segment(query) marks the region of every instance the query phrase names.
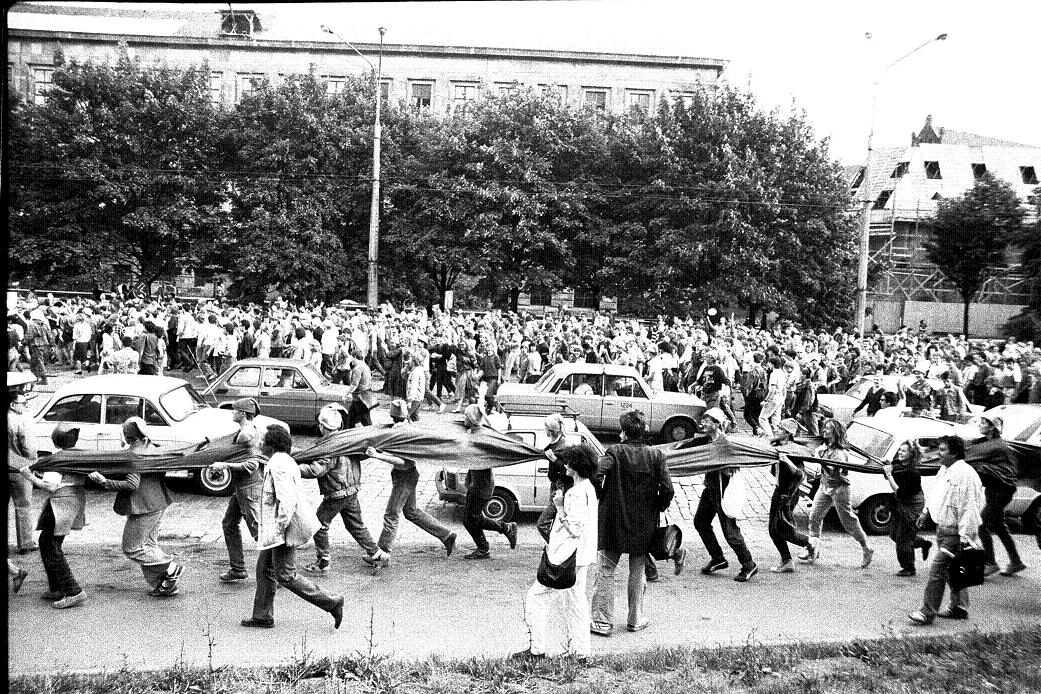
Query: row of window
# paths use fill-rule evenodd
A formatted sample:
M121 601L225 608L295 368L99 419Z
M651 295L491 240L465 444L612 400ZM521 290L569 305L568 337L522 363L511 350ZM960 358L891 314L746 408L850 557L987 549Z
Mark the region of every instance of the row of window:
M1021 178L1024 184L1038 185L1038 178L1034 166L1019 166ZM942 179L939 161L924 161L924 168L927 179L937 180ZM899 162L891 174L890 178L899 179L908 173L910 162ZM987 171L986 165L982 163L972 163L971 167L975 181L983 178ZM854 188L858 186L860 178L857 183Z

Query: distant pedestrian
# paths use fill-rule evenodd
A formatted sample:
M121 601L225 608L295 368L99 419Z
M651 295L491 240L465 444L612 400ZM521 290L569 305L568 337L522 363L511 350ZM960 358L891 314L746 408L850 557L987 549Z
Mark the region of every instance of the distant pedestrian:
M18 471L22 467L36 461L37 451L33 443L30 429L31 421L26 414L28 399L24 392L8 390L7 447L9 461L8 490L6 495L5 513L14 505L16 538L19 554L25 554L38 550L38 545L33 541L32 484ZM11 469L10 464L17 460L25 462Z
M921 450L915 441L902 442L896 453L893 462L883 465L883 475L893 491L889 504L890 516L889 535L896 545L896 551L898 562L901 567L896 576L907 577L916 575L914 549L921 549L923 561L927 559L932 543L918 535L917 521L924 507L924 498L920 471L918 466L921 458Z

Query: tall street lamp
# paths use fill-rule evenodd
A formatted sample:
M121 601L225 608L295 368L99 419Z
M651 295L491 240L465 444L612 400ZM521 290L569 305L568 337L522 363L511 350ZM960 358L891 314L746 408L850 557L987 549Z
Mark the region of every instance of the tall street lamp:
M381 111L381 75L383 44L383 38L386 31L386 27L379 27L380 43L377 65L373 65L352 43L344 39L328 26L322 25L321 30L334 36L340 41L348 46L369 65L373 72L375 92L375 112L372 173L372 194L370 208L370 215L367 278L367 306L373 310L378 304L378 281L377 276L379 235L380 201L381 125L380 119Z
M857 301L856 305L857 327L862 337L865 332L867 293L867 281L869 261L870 223L870 214L873 201L870 186L870 171L873 146L872 146L878 90L881 80L892 67L933 42L946 40L948 34L944 33L929 40L887 65L873 85L871 115L867 145L867 153L861 186L863 194L863 205L861 222L860 245L857 284Z

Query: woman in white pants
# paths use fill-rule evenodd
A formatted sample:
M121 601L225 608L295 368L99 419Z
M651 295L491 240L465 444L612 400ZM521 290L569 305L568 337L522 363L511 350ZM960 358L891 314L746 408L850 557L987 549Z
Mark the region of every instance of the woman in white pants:
M547 548L549 560L555 564L562 564L574 553L576 557L576 582L572 588L561 590L549 588L536 581L528 591L525 604L525 621L529 631L530 648L514 655L519 658L538 658L546 656L572 655L586 658L590 653L590 609L586 593L588 569L597 559L598 507L597 492L591 479L596 471L597 459L595 452L587 446L569 446L556 455L574 481L573 486L565 493L557 489L553 498L557 511Z

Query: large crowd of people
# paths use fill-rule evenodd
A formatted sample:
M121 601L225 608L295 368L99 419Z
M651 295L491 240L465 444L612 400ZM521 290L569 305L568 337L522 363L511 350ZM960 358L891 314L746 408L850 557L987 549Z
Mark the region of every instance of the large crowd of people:
M821 523L831 507L862 549L862 568L870 566L874 551L850 506L845 428L817 408L818 394L841 392L863 377L873 384L862 404L868 416L903 401L912 412L954 420L965 417L969 404L1041 403L1041 348L1014 340L982 341L929 333L925 325L888 334L811 330L783 322L766 327L739 324L716 315L643 321L599 313L572 315L408 309L349 310L336 305L299 306L107 299L100 301L29 296L8 314L8 370L30 368L42 383L55 367L87 372L157 374L200 371L208 380L239 358L284 357L308 363L333 381L353 385L356 399L323 411L318 423L324 436L344 428L371 425L376 376L396 427L418 420L424 404L441 411L453 404L472 432L488 425L500 382L535 382L552 365L573 360L635 367L653 390L695 393L707 403L700 427L717 443L738 429L737 410L752 433L768 438L778 447L777 486L770 508L770 535L780 555L775 574L796 570L788 544L803 548L798 561L812 565L822 553ZM537 523L553 566L574 557L577 578L562 601L551 602L554 589L537 582L528 593L526 617L532 646L521 655L589 654L589 633L610 636L613 628L613 574L622 554L630 556L628 629L636 632L649 626L641 608L647 576L655 577L647 546L673 491L667 468L648 445L646 423L632 410L621 417L622 441L591 463L588 451L564 445L557 415L546 420L553 499ZM293 549L314 537L317 557L305 572L320 576L331 570L328 529L338 515L375 569L388 565L401 513L453 551L457 535L415 506L417 463L371 448L366 455L392 465L393 489L378 541L368 532L358 504L359 460L347 456L294 466L289 433L276 427L261 432L251 423L260 409L249 399L234 403L240 441L253 452L247 463L217 463L232 470L235 485L224 523L230 566L218 579L227 582L248 579L239 527L242 520L262 551L256 567L257 592L249 627L273 627L276 583L342 620L344 600L296 572ZM927 558L933 544L917 533L927 517L939 527L923 605L909 616L915 623L968 616L968 589L953 593L948 609L940 609L947 563L963 544L986 549L988 574L998 572L991 533L997 534L1008 554L1005 575L1025 569L1001 514L1009 501L1010 451L1000 442L1001 419L989 416L984 430L987 440L967 451L958 437L945 438L940 447L942 470L928 495L923 494L917 463L922 453L908 440L883 472L894 493L891 535L903 576L915 575L914 549ZM55 608L74 607L87 599L62 555L61 538L82 526L86 480L117 492L115 512L127 517L122 551L140 565L153 598L176 596L182 567L157 542L163 513L172 499L158 474L141 474L114 481L100 474L39 476L28 467L35 454L26 435L25 395L9 392L8 433L10 496L16 511L19 552L34 551L29 518L33 485L50 494L39 522L41 552ZM729 564L711 527L716 518L740 566L734 580L748 582L759 572L726 500L739 475L730 468L709 474L693 521L709 556L702 573L722 572ZM491 554L484 530L498 531L516 548L517 524L492 522L480 513L493 482L491 471L470 471L465 528L476 546L465 558L482 560ZM797 530L792 514L805 471L799 459L808 455L826 461L806 535ZM316 519L297 512L301 478L317 478L322 496ZM127 447L145 454L153 451L145 422L133 417L122 426ZM53 433L56 447L75 450L76 428L62 425ZM821 447L809 452L793 440L803 434L823 436ZM550 644L550 622L561 622L566 641ZM9 559L8 566L16 592L25 572ZM591 609L583 580L596 564ZM672 555L677 574L683 571L685 550Z

